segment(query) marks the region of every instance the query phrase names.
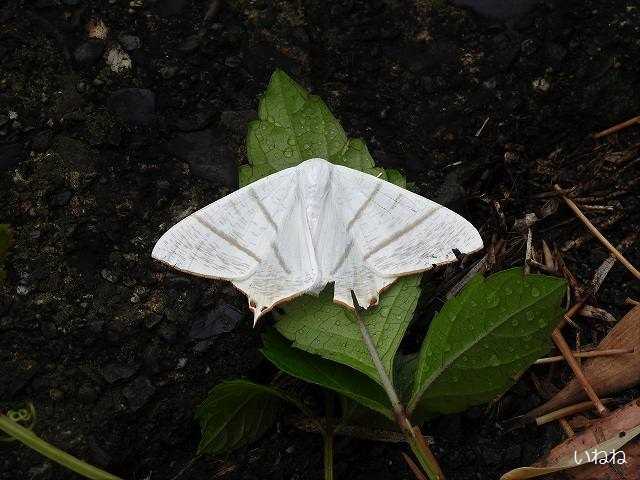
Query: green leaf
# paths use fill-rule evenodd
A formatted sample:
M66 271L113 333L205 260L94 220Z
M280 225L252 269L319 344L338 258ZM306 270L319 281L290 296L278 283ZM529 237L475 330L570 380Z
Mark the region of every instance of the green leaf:
M404 187L406 182L400 173L394 170L388 172L376 167L364 142L359 139L348 139L340 124L320 98L310 94L281 70L275 70L260 102L258 119L250 124L247 137L247 154L250 165L241 167L239 173L240 185L243 186L281 169L292 167L309 158L320 157L332 162L375 175ZM366 351L352 317L344 308L333 304L331 290L327 288L319 297L305 296L284 305L285 314L276 325L280 332L294 342L294 346L350 366L379 381L375 368ZM391 375L394 354L415 310L420 292L419 286L420 276L399 278L388 291L381 295L380 306L367 312L364 316L388 371Z
M394 368L394 383L401 401L405 404L409 401L412 393L418 361L418 354L415 353L404 355L400 354L396 356Z
M486 278L478 275L455 297L448 301L434 319L420 351L413 394L409 407L412 417L418 421L432 414L459 412L470 406L487 402L504 393L535 360L548 352L550 345L550 334L557 325L563 312L561 304L565 293L565 281L559 278L541 275L525 275L521 268L502 271Z
M261 98L258 113L259 119L250 123L247 136L247 153L250 165L241 167L239 174L240 185L244 186L277 171L294 166L307 159L319 157L331 162L376 175L382 173L385 178L383 169L376 168L364 142L359 139L348 139L338 120L333 116L326 105L319 97L309 94L297 83L281 70L275 70L265 93Z
M348 367L316 356L291 346L289 342L274 330L272 328L263 335L264 346L261 351L265 357L279 369L288 374L299 379L333 390L359 403L392 419L393 415L386 395L381 387L366 376Z
M273 424L285 401L298 406L296 401L278 389L243 380L233 380L219 384L213 388L196 412L196 419L200 422L202 436L198 449L198 453L207 453L213 455L223 452L227 452L256 440Z
M333 294L332 288L326 288L319 297L305 296L281 307L286 314L275 323L279 332L294 342L293 346L349 366L365 374L379 383L378 373L362 340L353 312L332 302ZM392 285L380 298L379 306L360 313L377 348L386 371L392 376L394 358L398 347L410 322L420 293L419 276L404 277Z

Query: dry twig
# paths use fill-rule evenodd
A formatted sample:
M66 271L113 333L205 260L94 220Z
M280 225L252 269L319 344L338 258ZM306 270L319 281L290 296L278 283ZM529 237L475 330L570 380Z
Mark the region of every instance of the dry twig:
M635 348L629 348L625 349L620 349L598 350L592 350L577 352L573 352L573 357L584 358L589 358L602 356L619 355L624 354L635 353ZM564 360L564 356L553 356L539 359L533 363L538 364L544 364L558 362Z
M609 135L617 132L624 129L637 124L640 124L640 116L636 116L624 122L615 125L602 131L596 133L591 136L595 139L598 139Z
M599 241L638 279L640 280L640 272L608 241L580 210L574 202L567 197L563 195L563 199L576 215ZM560 191L560 187L556 185L555 187Z

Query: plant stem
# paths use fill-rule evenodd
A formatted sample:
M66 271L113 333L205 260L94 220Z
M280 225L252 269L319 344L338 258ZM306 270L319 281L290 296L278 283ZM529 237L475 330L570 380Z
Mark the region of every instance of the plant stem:
M355 309L355 317L364 343L368 350L375 367L377 371L383 387L390 401L396 421L421 465L431 480L444 480L444 476L436 460L418 429L412 426L404 408L399 398L391 380L382 363L379 353L359 312L360 307L357 301L355 294L352 289L351 294Z
M324 480L334 480L333 469L333 434L328 432L323 435L324 443Z
M333 480L333 458L334 436L334 396L331 392L325 391L325 427L323 433L324 446L323 450L324 466L324 480Z
M63 451L43 440L30 430L23 427L6 416L0 414L0 429L6 433L44 456L77 473L87 478L94 480L122 480L121 478L104 471L85 462Z

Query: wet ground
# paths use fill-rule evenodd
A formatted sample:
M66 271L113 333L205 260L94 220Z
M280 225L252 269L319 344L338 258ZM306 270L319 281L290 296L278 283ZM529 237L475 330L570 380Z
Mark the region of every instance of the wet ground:
M8 258L8 279L0 291L0 408L33 401L40 416L35 430L54 444L128 479L172 479L193 457L199 437L192 413L209 389L221 380L243 376L264 382L274 373L259 353L259 331L253 330L243 297L226 284L179 275L150 260L151 247L169 225L236 187L235 166L244 161L244 132L272 71L278 66L325 100L351 136L363 137L379 165L403 169L416 191L464 213L481 231L488 244L493 236L508 239L509 254L500 267L523 261L524 241L512 223L545 204L533 196L551 190L555 182L614 210L590 213L597 223L615 220L604 230L614 244L639 229L638 126L596 142L589 135L640 113L640 8L632 2L561 1L519 2L524 11L507 11L501 1L459 1L477 11L439 1L263 1L109 0L10 0L0 5L0 221L14 225L16 242ZM425 428L450 480L493 479L513 467L530 463L561 436L555 427L506 432L499 421L528 410L540 401L527 376L495 406L436 420ZM221 460L199 460L182 479L322 479L321 439L288 426L284 419L260 441ZM336 445L336 478L411 478L396 446L341 437ZM21 446L1 444L0 479L64 479L72 476ZM562 247L585 232L568 211L562 208L534 226L534 238ZM624 311L623 299L640 294L627 271L616 265L604 285L599 304L617 315ZM565 252L566 263L583 282L607 255L597 243L588 239ZM440 274L431 276L404 350L414 349L440 300L429 297L443 281ZM586 320L592 336L602 336L606 326ZM637 245L628 250L630 261L640 263Z

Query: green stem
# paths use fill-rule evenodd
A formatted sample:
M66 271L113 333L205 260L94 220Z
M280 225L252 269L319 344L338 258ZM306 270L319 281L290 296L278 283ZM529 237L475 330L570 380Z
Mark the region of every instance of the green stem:
M333 433L329 432L323 435L324 443L324 480L334 480L333 469Z
M351 293L352 299L354 303L356 322L360 330L361 336L380 378L383 387L390 401L396 421L412 450L418 459L421 465L427 474L430 480L444 480L444 477L436 459L430 451L428 446L420 434L415 431L409 419L390 378L385 369L380 357L379 353L359 312L360 308L355 294L352 290Z
M23 427L6 416L0 414L0 429L17 440L46 457L87 478L94 480L122 480L121 478L106 472L83 461L61 450L45 441L29 430Z
M333 480L333 458L334 436L334 396L332 392L325 391L325 424L323 434L324 446L323 450L324 466L324 480Z

